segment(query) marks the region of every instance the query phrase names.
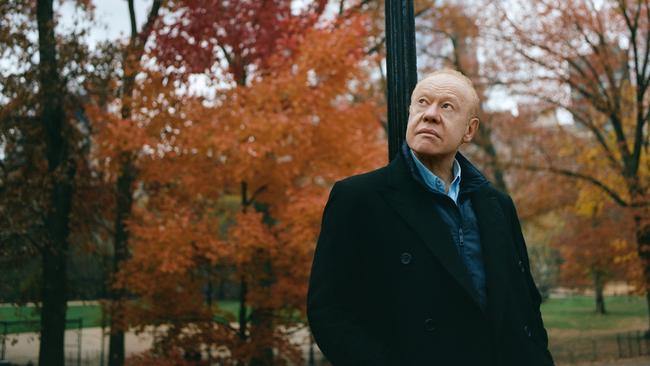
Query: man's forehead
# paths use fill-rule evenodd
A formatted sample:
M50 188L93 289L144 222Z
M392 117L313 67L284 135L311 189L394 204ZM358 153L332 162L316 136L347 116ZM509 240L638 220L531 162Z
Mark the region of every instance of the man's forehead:
M446 91L455 94L461 94L466 97L469 97L471 92L470 87L464 80L454 75L450 74L441 73L433 75L427 77L418 82L413 92L414 95L421 93L433 88L433 89L442 88Z

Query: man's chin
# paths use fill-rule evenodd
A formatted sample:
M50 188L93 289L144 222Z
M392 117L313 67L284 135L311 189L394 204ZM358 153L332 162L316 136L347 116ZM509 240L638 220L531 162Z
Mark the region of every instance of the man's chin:
M425 142L416 141L413 145L409 144L409 145L414 152L419 155L438 155L444 152L442 150L439 146L430 143L429 141Z
M456 151L447 151L438 147L424 146L418 145L416 143L414 147L409 145L418 158L422 157L433 158L440 158L445 157L451 155L455 155Z

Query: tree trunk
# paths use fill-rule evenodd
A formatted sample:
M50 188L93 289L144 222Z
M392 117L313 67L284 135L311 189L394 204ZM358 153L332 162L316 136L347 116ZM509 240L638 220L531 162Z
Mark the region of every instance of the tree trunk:
M64 366L64 341L67 300L66 260L68 252L69 217L71 209L74 176L76 172L74 164L70 160L68 146L63 133L64 118L63 93L57 66L56 43L54 31L53 0L38 0L37 5L37 22L38 28L40 97L42 126L45 133L48 173L51 178L51 189L49 203L44 218L47 237L42 249L42 303L40 327L41 337L39 348L39 365Z
M211 307L212 309L213 301L213 285L212 276L210 272L209 272L206 293L206 303L210 309Z
M603 294L604 286L604 277L602 271L597 270L593 272L594 289L595 293L595 298L596 312L599 314L606 314L605 302Z
M64 340L66 313L67 308L66 299L66 268L65 264L67 248L62 242L55 244L56 239L52 239L51 244L46 247L42 253L43 272L42 295L42 303L40 328L39 364L43 365L64 366Z
M217 300L224 300L225 298L225 290L226 280L222 278L221 277L218 281Z
M480 147L489 157L489 162L492 172L495 187L505 193L509 193L506 181L505 180L505 173L499 161L499 158L492 139L492 131L490 127L485 124L478 129L478 135L475 141L476 145Z
M251 316L251 343L256 344L255 353L251 359L250 366L271 366L274 364L273 343L273 309L268 309L259 308L254 310Z
M646 303L649 311L649 315L648 317L650 323L650 291L650 290L646 290ZM650 324L649 325L649 329L645 331L644 338L646 339L650 339Z
M124 365L125 353L124 330L116 328L115 322L111 316L111 332L109 340L109 355L108 366L119 366Z
M648 315L649 327L645 334L645 338L650 338L650 224L647 219L648 215L638 214L634 216L637 242L637 251L642 263L645 283L646 300L648 309Z
M240 280L239 303L239 337L242 341L246 340L247 316L246 304L247 292L247 284L245 279L242 274ZM241 183L241 208L242 212L246 212L247 207L250 203L248 199L247 184L244 180Z
M247 284L244 278L242 276L240 283L239 306L239 314L238 318L239 322L239 337L242 341L246 340L247 316L246 302L247 292Z
M135 78L140 69L139 65L143 54L145 45L154 27L163 0L153 0L147 19L140 32L138 31L134 4L134 0L127 0L131 30L131 35L128 47L124 51L122 66L123 70L121 103L122 101L121 115L122 119L132 119L132 104L133 92L136 85ZM128 242L129 236L125 223L131 216L133 193L133 185L137 176L137 171L135 162L137 151L122 151L119 159L120 169L116 187L117 203L115 219L113 275L117 274L122 264L128 257ZM127 292L125 288L114 288L111 292L111 332L109 350L109 366L120 366L124 364L124 309Z
M120 173L117 182L116 210L114 236L113 275L117 274L122 264L128 257L128 231L125 222L131 215L133 195L132 189L135 178L135 171L130 153L122 153ZM111 317L110 321L111 331L109 347L109 366L123 366L125 357L124 334L125 327L124 318L124 302L126 299L126 289L113 287L111 294Z

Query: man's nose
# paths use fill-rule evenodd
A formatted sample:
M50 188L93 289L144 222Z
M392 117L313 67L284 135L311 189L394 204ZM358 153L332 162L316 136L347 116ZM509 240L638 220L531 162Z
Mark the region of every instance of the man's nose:
M426 122L432 123L436 123L440 122L440 112L438 107L434 104L432 104L424 111L423 116L423 120Z

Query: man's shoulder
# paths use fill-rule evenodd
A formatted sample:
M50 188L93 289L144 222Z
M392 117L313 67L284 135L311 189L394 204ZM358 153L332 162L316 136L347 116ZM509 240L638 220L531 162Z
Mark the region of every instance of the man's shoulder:
M388 165L380 168L359 174L350 176L336 182L335 186L338 190L350 193L357 193L366 192L380 188L386 184L387 173Z
M492 194L500 201L504 203L511 203L512 199L509 194L495 187L490 184L487 188L488 188L491 193Z
M514 204L513 200L509 194L495 187L491 184L485 184L482 188L478 190L477 194L485 195L494 197L498 202L503 209L509 210Z

